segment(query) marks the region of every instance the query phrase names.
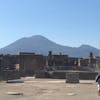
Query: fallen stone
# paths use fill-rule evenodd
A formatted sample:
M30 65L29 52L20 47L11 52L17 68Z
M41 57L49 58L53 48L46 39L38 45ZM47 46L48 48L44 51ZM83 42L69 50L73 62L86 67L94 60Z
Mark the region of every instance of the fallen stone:
M8 92L5 94L12 95L23 95L23 93L17 92Z

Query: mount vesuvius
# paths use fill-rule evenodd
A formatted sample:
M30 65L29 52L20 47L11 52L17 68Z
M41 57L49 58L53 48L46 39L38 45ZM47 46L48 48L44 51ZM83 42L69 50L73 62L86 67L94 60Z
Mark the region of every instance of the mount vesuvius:
M19 52L34 52L38 54L48 54L48 51L52 51L54 53L59 54L57 53L62 52L64 54L68 54L69 56L78 57L87 57L89 54L89 52L93 52L94 56L98 56L99 54L99 49L93 47L88 45L80 45L82 46L75 48L77 47L72 47L60 45L54 42L53 42L50 40L40 35L34 35L36 36L22 38L5 47L0 49L0 54L15 54Z

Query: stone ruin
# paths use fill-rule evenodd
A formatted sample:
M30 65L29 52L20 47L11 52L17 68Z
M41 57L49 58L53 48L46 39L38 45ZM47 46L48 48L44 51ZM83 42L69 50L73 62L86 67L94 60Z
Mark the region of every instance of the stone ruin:
M68 72L67 74L66 72L66 83L79 83L79 73L72 72Z

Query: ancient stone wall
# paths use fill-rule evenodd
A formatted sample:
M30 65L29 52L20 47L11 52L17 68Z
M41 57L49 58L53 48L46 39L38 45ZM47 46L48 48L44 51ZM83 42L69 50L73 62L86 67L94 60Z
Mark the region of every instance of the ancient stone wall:
M53 72L48 72L48 75L47 74L43 74L46 75L43 77L48 78L48 77L46 76L49 76L49 78L58 79L68 79L69 83L71 79L72 80L74 81L74 79L78 81L78 79L81 80L95 80L95 78L98 73L96 72L64 72L66 71L62 72L57 72L59 71L55 72L57 71ZM42 74L39 72L38 71L38 75L39 77L39 73ZM41 76L42 75L40 75L40 76Z
M18 71L10 70L2 70L4 71L0 71L0 81L5 80L5 81L9 80L18 79L21 77L20 73Z
M44 57L41 55L20 55L20 64L19 62L20 67L20 71L21 73L30 74L34 73L36 71L43 70L44 68Z

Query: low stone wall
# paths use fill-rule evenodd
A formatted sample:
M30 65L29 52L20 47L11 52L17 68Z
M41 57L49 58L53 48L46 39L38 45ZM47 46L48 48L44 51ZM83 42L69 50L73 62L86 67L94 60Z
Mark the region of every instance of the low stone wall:
M98 73L96 72L80 72L79 75L79 79L84 80L95 80L95 78Z
M16 79L20 79L20 77L21 77L19 72L18 71L10 70L2 70L4 71L0 71L0 81L5 80L11 80Z
M48 72L40 71L35 74L36 78L46 78L59 79L66 79L66 74L69 73L73 73L74 76L74 73L77 73L79 75L79 79L82 80L94 80L96 76L98 73L94 72L63 72L64 71L60 72L56 71L51 73L52 72Z
M57 79L65 79L66 77L66 72L53 72L52 74L52 78Z
M39 72L35 72L35 78L52 78L52 77L51 73L44 71L37 71Z

